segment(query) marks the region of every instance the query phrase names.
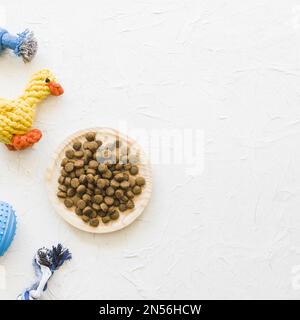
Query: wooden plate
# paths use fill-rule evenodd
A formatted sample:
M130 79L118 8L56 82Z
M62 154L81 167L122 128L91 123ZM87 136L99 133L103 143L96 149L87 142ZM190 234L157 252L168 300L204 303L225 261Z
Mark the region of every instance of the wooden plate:
M108 233L122 229L129 225L140 216L146 207L150 199L152 191L152 180L150 164L148 159L141 147L135 141L113 129L99 127L101 128L93 128L76 132L65 140L59 147L55 153L50 166L47 171L46 178L47 186L50 200L58 214L69 223L75 227L81 230L92 233ZM145 178L146 184L141 195L135 197L135 208L124 212L120 212L120 216L118 220L112 221L106 224L102 223L101 219L98 227L92 227L82 221L80 217L75 214L74 209L67 209L64 204L57 196L58 180L61 168L60 164L65 155L66 149L71 148L74 141L77 140L85 141L84 136L89 130L97 133L96 139L100 139L104 142L118 136L121 141L126 143L131 149L133 148L139 152L139 174Z

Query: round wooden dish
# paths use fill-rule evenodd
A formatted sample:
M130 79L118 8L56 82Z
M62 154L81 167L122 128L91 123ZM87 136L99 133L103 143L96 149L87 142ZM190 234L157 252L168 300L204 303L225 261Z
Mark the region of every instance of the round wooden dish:
M46 180L50 200L58 214L69 223L75 227L81 230L92 233L108 233L122 229L129 225L142 214L150 199L152 191L152 183L151 170L149 161L141 147L135 141L113 129L99 127L101 128L93 128L76 132L65 140L59 147L55 153L50 166L47 171ZM97 133L96 138L101 140L104 142L109 140L116 136L118 136L121 141L126 143L131 148L135 148L139 153L139 174L145 178L146 184L141 195L137 196L135 199L135 208L124 212L120 212L120 216L118 220L112 221L106 224L102 223L101 219L98 227L92 227L82 221L80 217L76 215L74 208L69 209L65 207L63 201L57 198L58 179L60 175L61 165L60 166L62 160L65 156L66 149L71 148L74 141L77 140L85 141L84 136L89 130Z

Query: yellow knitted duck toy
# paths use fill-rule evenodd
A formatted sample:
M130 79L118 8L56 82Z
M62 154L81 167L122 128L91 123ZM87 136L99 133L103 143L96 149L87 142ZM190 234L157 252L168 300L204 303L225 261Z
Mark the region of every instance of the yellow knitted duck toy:
M42 135L41 131L37 129L30 130L32 127L36 109L36 105L50 95L58 96L64 93L63 89L60 84L56 83L55 77L49 70L45 69L34 74L27 87L23 95L14 100L4 99L0 98L0 142L5 143L9 150L22 150L30 147L41 139Z

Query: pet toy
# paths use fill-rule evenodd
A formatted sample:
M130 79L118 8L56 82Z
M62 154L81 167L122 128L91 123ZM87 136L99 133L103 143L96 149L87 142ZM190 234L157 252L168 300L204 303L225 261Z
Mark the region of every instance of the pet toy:
M9 150L22 150L32 146L40 140L42 136L41 130L36 129L30 130L33 124L37 104L50 95L58 96L64 93L64 91L60 84L56 83L55 77L49 70L45 69L34 74L27 87L23 95L14 100L0 99L0 142L5 143Z
M36 274L37 280L30 288L26 289L23 293L18 296L17 300L36 300L40 298L42 294L47 288L47 284L49 280L53 274L55 270L59 269L66 260L71 260L72 256L68 249L64 248L61 244L56 245L58 246L53 246L52 249L42 248L38 250L34 258L33 262L33 266Z
M15 212L12 207L12 206L7 203L3 202L0 201L0 256L3 256L11 244L14 238L16 230L16 219Z
M17 34L17 36L11 34L6 30L0 27L0 52L7 48L8 48L14 51L15 55L22 57L24 62L29 62L33 59L36 54L38 45L33 33L32 31L26 30L24 32Z

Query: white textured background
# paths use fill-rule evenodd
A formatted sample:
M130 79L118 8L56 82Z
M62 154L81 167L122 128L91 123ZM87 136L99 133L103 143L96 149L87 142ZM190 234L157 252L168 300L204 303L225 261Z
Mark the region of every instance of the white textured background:
M300 44L300 1L284 0L219 1L183 0L109 0L73 2L67 1L1 0L0 17L12 33L28 27L34 30L40 42L39 56L28 66L7 53L0 58L1 97L17 97L33 71L46 67L53 69L65 88L65 95L60 98L50 98L40 107L35 126L44 131L44 138L34 149L20 153L9 153L1 146L0 198L13 204L18 213L18 228L15 240L9 251L0 261L6 272L6 289L0 288L0 299L14 299L33 279L31 260L36 249L43 245L62 242L71 249L75 258L54 275L45 299L202 298L300 298L297 269L300 264ZM154 165L154 193L149 207L138 221L123 231L108 235L93 236L75 230L54 213L48 200L44 180L44 175L49 159L62 139L76 130L97 125L115 126L119 120L126 121L131 128L164 129L199 129L205 132L205 166L202 176L187 177L183 166L167 165Z

